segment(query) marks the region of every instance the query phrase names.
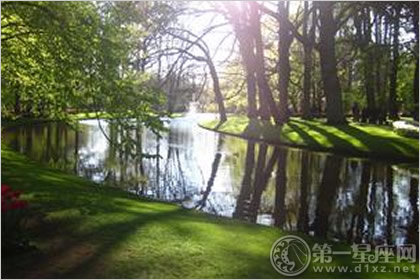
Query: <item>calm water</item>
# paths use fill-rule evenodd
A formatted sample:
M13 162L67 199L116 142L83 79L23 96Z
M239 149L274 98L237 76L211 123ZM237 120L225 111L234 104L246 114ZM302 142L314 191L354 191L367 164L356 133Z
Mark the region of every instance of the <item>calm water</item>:
M3 134L3 141L13 148L36 160L47 163L52 166L72 172L100 183L113 184L140 195L179 203L188 208L193 208L218 215L226 216L336 240L351 242L387 243L391 244L418 243L418 166L410 169L381 162L350 158L289 148L273 146L221 135L200 128L195 124L199 118L208 118L208 115L200 114L168 121L169 132L158 139L153 133L144 129L132 132L138 138L136 147L122 151L110 146L99 128L97 120L82 121L82 130L77 132L58 122L7 129ZM117 142L121 133L115 125L102 121L102 126L112 140ZM144 153L161 156L153 158L134 159L129 155L140 150Z

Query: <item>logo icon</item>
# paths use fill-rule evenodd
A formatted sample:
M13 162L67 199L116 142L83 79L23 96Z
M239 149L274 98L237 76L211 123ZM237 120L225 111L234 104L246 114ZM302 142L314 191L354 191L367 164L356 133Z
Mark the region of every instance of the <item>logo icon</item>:
M273 266L280 274L287 276L294 276L298 275L302 273L306 270L309 265L311 258L311 253L310 248L306 242L301 238L297 236L293 235L288 235L278 239L273 245L271 249L270 255L270 259Z

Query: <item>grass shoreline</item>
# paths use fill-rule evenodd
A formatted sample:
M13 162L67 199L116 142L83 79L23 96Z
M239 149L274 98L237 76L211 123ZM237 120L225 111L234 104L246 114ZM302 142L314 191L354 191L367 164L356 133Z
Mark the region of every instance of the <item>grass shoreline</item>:
M219 124L218 120L206 121L199 123L199 127L228 135L250 140L260 141L275 145L282 145L322 152L329 152L346 156L370 158L395 162L418 162L419 156L419 143L418 139L410 138L399 135L392 131L391 127L365 124L357 124L351 123L347 125L331 126L317 120L307 121L296 118L292 118L287 124L280 128L268 122L259 120L250 120L245 116L231 116L226 122Z
M44 166L30 160L6 147L2 147L2 183L9 184L12 188L24 191L23 198L29 201L37 222L31 222L28 231L30 239L40 250L9 257L6 252L2 252L2 276L8 278L283 278L272 268L269 258L269 253L273 242L287 233L274 228L215 216L182 208L174 204L139 198L119 189L99 186L85 179ZM311 266L300 278L418 278L418 263L416 263L415 272L399 273L376 273L368 272L343 274L330 272L314 273ZM345 255L333 259L333 265L351 264L351 259ZM301 235L312 246L315 241L322 242L321 240ZM332 243L335 249L348 249L348 245ZM392 268L402 264L390 263L387 267Z

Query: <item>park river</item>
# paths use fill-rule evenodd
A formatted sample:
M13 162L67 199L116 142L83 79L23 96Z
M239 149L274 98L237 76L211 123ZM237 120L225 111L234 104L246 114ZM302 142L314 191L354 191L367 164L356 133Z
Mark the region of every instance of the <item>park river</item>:
M132 157L133 150L120 150L111 145L103 134L96 120L80 121L81 129L77 132L62 123L48 123L10 128L4 131L2 142L32 159L95 181L106 187L112 185L145 197L177 203L185 207L214 214L299 232L348 243L393 244L418 243L418 167L342 156L280 146L274 146L219 134L200 128L196 122L214 116L206 114L193 114L165 121L169 130L158 137L146 129L132 133L137 136L136 150L156 157ZM114 124L101 120L101 126L110 138L118 141L120 130Z

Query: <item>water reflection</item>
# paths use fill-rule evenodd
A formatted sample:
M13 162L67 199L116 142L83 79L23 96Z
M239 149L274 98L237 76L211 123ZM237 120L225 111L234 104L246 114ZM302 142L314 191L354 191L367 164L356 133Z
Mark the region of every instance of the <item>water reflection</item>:
M114 124L103 121L102 126L114 143L121 142L124 134L130 133L137 140L134 146L124 145L122 149L110 144L103 135L96 120L82 122L82 130L77 132L60 123L50 123L27 127L9 128L3 135L4 141L13 148L34 159L104 184L113 184L140 195L180 203L185 207L197 209L211 213L278 227L290 231L298 231L317 236L349 242L365 242L373 244L386 244L418 243L418 167L413 171L384 163L310 152L303 150L273 146L221 135L201 129L196 125L197 115L173 120L168 123L169 132L159 137L138 125L134 131L124 131ZM160 155L152 158L146 155Z

